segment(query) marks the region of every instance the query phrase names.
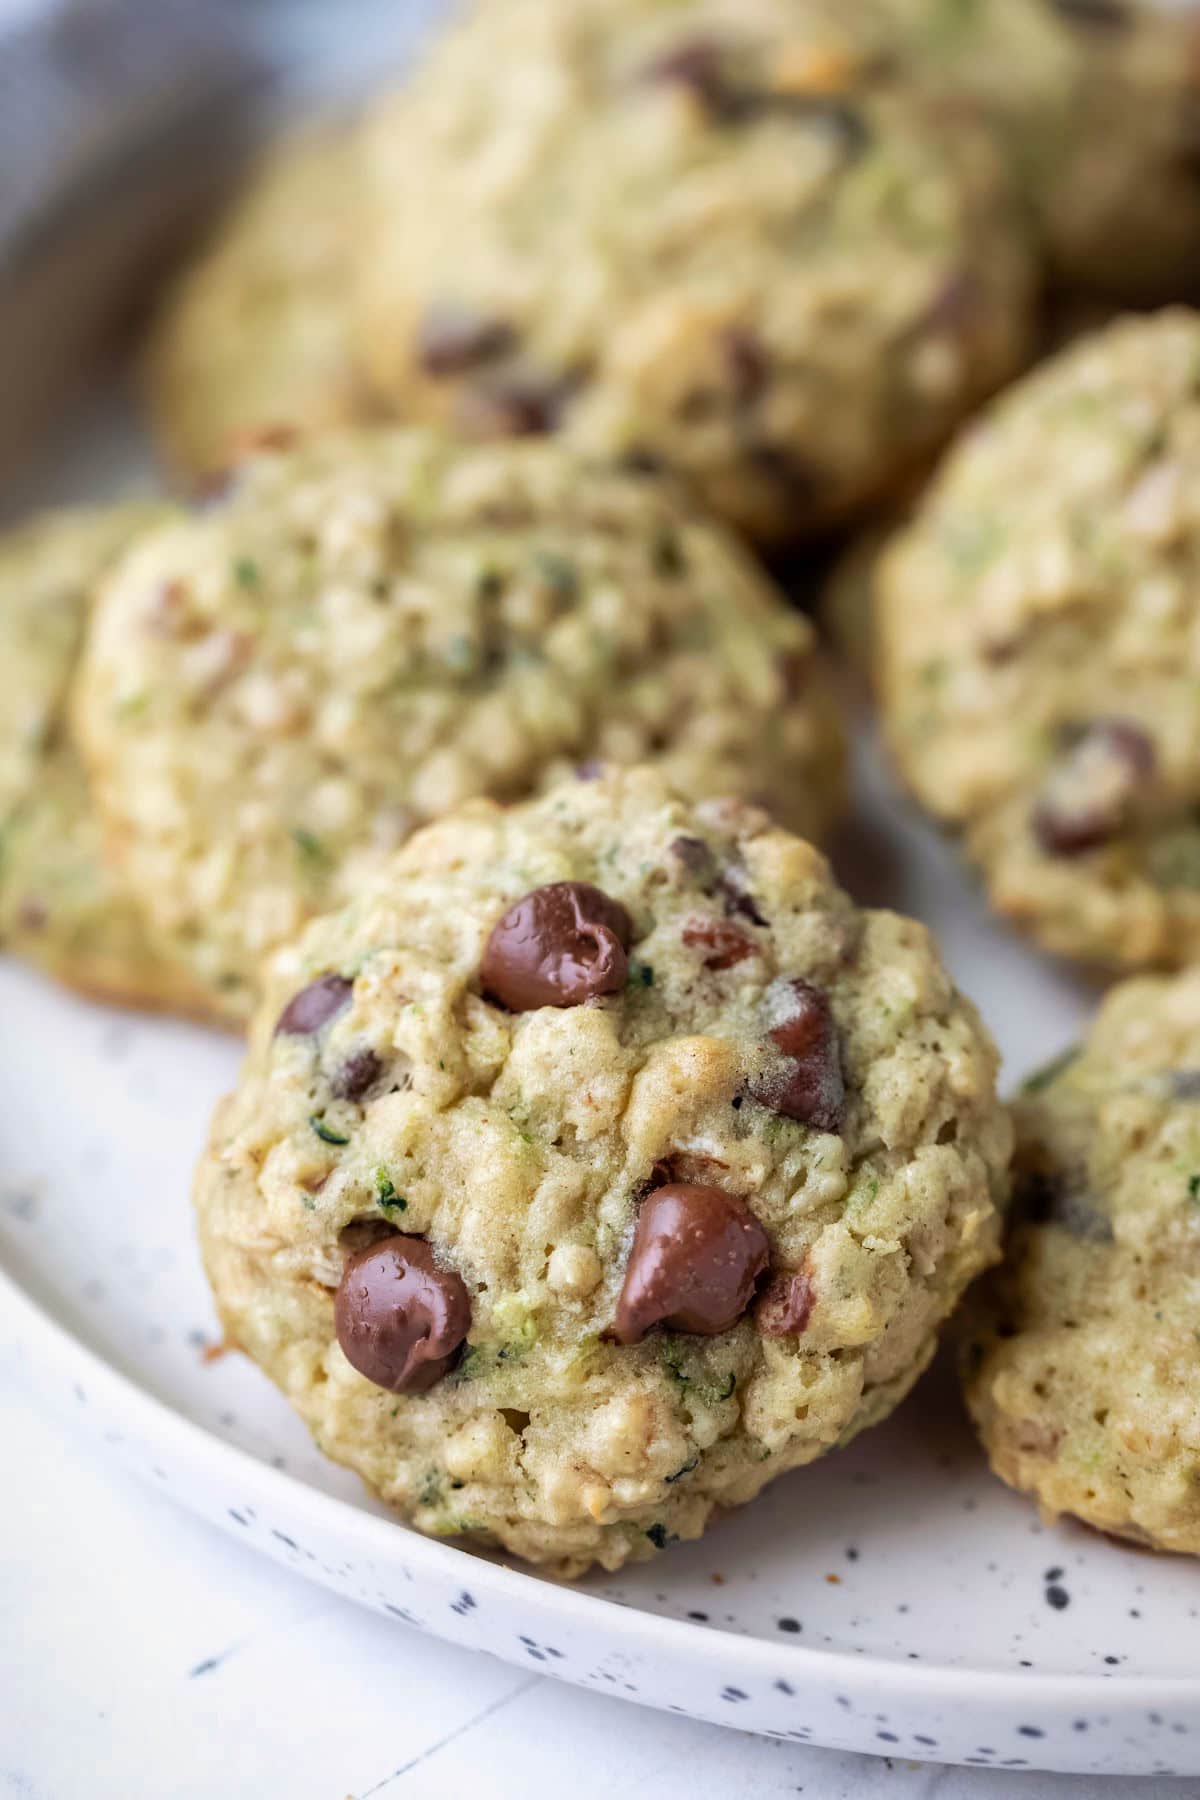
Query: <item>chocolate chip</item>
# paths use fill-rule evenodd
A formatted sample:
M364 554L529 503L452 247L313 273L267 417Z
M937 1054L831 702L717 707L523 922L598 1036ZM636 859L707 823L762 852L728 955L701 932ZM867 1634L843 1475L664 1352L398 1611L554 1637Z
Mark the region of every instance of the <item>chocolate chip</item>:
M316 1032L350 1005L353 988L353 981L335 973L327 973L317 978L293 996L280 1015L275 1028L275 1035L308 1035Z
M717 886L724 897L727 914L740 916L761 927L765 927L768 923L749 888L745 869L739 864L732 864L718 878Z
M418 331L416 349L418 363L424 372L437 377L453 375L499 356L512 348L516 338L512 327L503 319L479 313L456 302L432 306L426 313Z
M469 435L491 438L506 438L545 435L557 429L573 384L567 381L514 374L509 377L476 384L462 392L458 407L458 423Z
M748 1308L756 1283L768 1265L769 1243L762 1225L744 1203L718 1188L675 1182L654 1190L642 1204L611 1333L620 1344L637 1344L654 1325L665 1324L678 1331L714 1336L730 1329Z
M805 1330L817 1297L811 1279L804 1269L774 1276L764 1291L756 1311L756 1323L760 1334L769 1337L797 1336Z
M722 339L722 348L738 405L751 406L766 386L769 365L766 353L757 337L744 327L732 327L725 332Z
M697 916L686 920L681 932L682 941L687 947L702 950L701 960L703 967L710 970L723 971L758 953L758 946L735 926L725 920Z
M680 836L671 841L669 848L670 852L690 874L703 884L709 884L715 881L717 869L715 854L704 840L688 836Z
M769 1039L782 1056L749 1084L753 1098L777 1113L827 1132L840 1132L843 1123L845 1090L837 1031L825 993L802 978L776 980L765 996Z
M723 46L714 38L696 37L683 42L645 67L642 79L653 83L678 85L687 89L713 120L723 124L748 125L767 115L792 117L815 126L833 138L844 158L857 157L870 141L870 131L862 114L841 96L775 90L747 80L736 73Z
M343 1061L330 1079L330 1091L337 1098L356 1102L378 1081L383 1071L382 1061L372 1049L364 1046L353 1052Z
M643 447L632 447L621 457L619 465L623 471L633 475L650 476L658 476L663 470L665 464L661 455Z
M1041 1171L1026 1171L1018 1176L1012 1203L1013 1217L1034 1223L1057 1225L1073 1237L1085 1242L1106 1243L1113 1240L1113 1224L1090 1190L1083 1172L1070 1178L1065 1172Z
M1168 1072L1168 1081L1172 1098L1181 1101L1192 1102L1200 1100L1200 1068L1179 1068Z
M569 881L554 883L533 890L510 908L491 932L481 963L481 983L485 993L516 1013L544 1006L567 1007L623 988L628 973L626 951L634 931L626 908L590 883Z
M1048 854L1067 857L1082 854L1111 842L1129 827L1137 799L1153 777L1156 761L1154 742L1141 727L1121 718L1097 720L1075 735L1052 768L1035 805L1031 822L1035 838Z
M684 41L646 66L642 78L651 83L677 85L687 89L715 118L730 119L741 116L746 106L747 96L730 84L725 72L723 47L713 38L697 37Z
M821 482L816 472L794 449L776 444L765 439L748 435L741 444L741 451L749 465L760 475L782 491L786 499L801 509L811 506L820 496Z
M1107 29L1126 28L1130 21L1129 7L1122 0L1049 0L1052 8L1073 23Z
M394 1393L420 1393L429 1389L445 1372L470 1328L471 1314L469 1295L460 1275L437 1265L430 1245L420 1238L395 1234L351 1256L345 1264L334 1304L337 1339L349 1363L372 1383Z

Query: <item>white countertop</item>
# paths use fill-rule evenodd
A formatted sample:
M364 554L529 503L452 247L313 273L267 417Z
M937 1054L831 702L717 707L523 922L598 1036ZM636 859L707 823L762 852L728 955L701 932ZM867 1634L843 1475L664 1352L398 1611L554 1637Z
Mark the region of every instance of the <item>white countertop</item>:
M822 1800L1096 1800L1096 1779L941 1768L809 1749L687 1721L579 1690L437 1642L294 1577L172 1506L71 1437L69 1416L39 1413L32 1381L0 1325L0 1759L0 1795L38 1800L361 1800L380 1794L429 1800L623 1800L624 1795L670 1800L768 1800L798 1794ZM1184 1800L1198 1791L1193 1780L1112 1783L1112 1800Z

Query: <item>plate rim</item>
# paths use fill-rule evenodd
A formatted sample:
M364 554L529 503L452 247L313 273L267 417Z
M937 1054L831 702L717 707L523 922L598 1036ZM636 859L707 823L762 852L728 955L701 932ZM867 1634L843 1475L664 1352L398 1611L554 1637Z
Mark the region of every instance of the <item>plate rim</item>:
M873 1700L922 1698L934 1704L971 1696L1005 1705L1022 1699L1070 1709L1102 1701L1112 1714L1142 1712L1150 1704L1200 1706L1200 1676L1112 1675L977 1668L931 1662L911 1663L868 1652L858 1654L772 1640L661 1614L431 1538L396 1520L372 1514L233 1444L159 1397L90 1346L29 1291L12 1269L0 1260L0 1300L20 1338L22 1325L43 1341L67 1387L100 1386L112 1409L141 1421L148 1441L172 1440L183 1463L214 1462L259 1498L310 1518L318 1529L351 1536L364 1555L388 1560L395 1531L402 1531L413 1574L447 1589L462 1590L467 1569L471 1586L499 1602L583 1629L595 1624L633 1648L659 1653L681 1650L690 1658L736 1660L750 1672L771 1681L787 1670L802 1682L805 1673L831 1691L839 1683L848 1693L869 1688ZM552 1662L539 1672L569 1680ZM434 1622L424 1628L442 1636ZM171 1492L186 1507L186 1496Z

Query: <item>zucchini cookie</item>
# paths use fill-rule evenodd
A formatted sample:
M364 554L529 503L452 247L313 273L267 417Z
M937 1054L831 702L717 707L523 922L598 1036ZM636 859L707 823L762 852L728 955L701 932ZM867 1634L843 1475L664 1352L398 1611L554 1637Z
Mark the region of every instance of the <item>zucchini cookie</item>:
M1033 1494L1048 1515L1069 1513L1103 1530L1161 1549L1200 1553L1200 1352L1195 1324L1200 1280L1200 971L1180 975L1127 981L1108 996L1083 1047L1033 1078L1015 1107L1014 1225L1004 1265L976 1288L969 1302L964 1372L967 1400L996 1473L1012 1486Z
M105 859L83 769L66 729L67 697L84 633L91 589L104 569L138 531L148 529L163 509L136 501L104 510L55 512L34 519L0 539L0 664L4 668L5 704L0 721L0 945L20 954L70 985L109 1001L195 1009L187 978L150 950L145 927Z
M361 186L352 131L329 127L283 143L269 154L165 300L152 334L145 373L156 434L171 465L192 477L211 476L259 435L328 427L352 421L365 411L365 394L354 373L351 343L348 266L361 210Z
M204 1256L226 1330L279 1384L328 1454L350 1466L419 1529L493 1544L569 1575L644 1558L888 1414L930 1359L938 1327L969 1278L995 1259L1011 1132L994 1092L995 1052L971 1005L956 993L922 925L852 905L819 853L738 800L687 802L645 768L567 784L509 811L479 800L417 834L344 911L320 920L275 960L238 1091L220 1108L195 1187Z
M1160 5L1129 0L883 0L898 26L898 42L914 74L939 91L969 99L992 119L1023 186L1051 269L1060 280L1128 301L1154 302L1194 298L1200 290L1200 29L1194 13L1171 18Z
M362 361L384 397L405 416L448 420L462 433L488 437L559 432L604 457L664 463L686 475L712 508L761 540L796 536L863 508L919 461L979 399L1015 371L1028 349L1032 258L1002 155L963 105L936 104L883 77L877 47L896 35L878 6L778 0L573 0L489 0L438 41L413 82L378 106L364 133L372 225L360 263ZM496 68L520 71L520 79L497 81Z
M477 794L521 798L582 760L659 761L687 791L763 798L806 835L817 832L838 797L841 731L814 656L814 637L728 535L697 517L661 479L593 466L557 443L460 446L427 432L378 429L333 436L248 461L221 504L176 518L140 542L103 588L77 695L76 718L114 855L151 921L231 1018L246 1016L260 958L314 914L354 896L365 873L423 820Z
M993 903L1053 950L1114 966L1179 965L1200 955L1200 314L1178 310L1119 323L1073 346L1000 399L953 451L911 526L885 554L876 581L879 676L893 751L913 790L935 814L963 829L967 852L981 866Z

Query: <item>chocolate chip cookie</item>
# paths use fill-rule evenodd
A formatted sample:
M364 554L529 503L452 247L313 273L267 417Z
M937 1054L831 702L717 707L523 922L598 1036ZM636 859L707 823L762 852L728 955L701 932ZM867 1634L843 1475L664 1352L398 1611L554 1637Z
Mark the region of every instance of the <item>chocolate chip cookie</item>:
M1128 301L1147 303L1194 298L1200 290L1200 31L1193 8L1171 17L1160 4L1126 0L883 0L897 28L897 47L912 75L946 96L965 97L992 119L1027 197L1045 256L1058 280Z
M1047 1515L1070 1513L1099 1528L1160 1549L1200 1553L1200 1428L1196 1398L1200 1380L1195 1298L1200 1271L1200 971L1126 982L1110 994L1084 1044L1034 1077L1015 1106L1014 1221L1004 1266L979 1285L969 1300L964 1372L968 1403L997 1475L1036 1498Z
M1200 315L1182 309L1123 321L1074 345L1002 397L952 452L911 525L884 556L875 584L880 682L894 755L917 795L935 814L962 830L966 849L982 869L993 903L1053 950L1115 966L1186 963L1200 952Z
M364 391L354 372L348 300L348 267L358 225L360 184L352 128L328 126L282 144L268 155L168 294L153 327L146 368L152 422L169 463L189 476L210 476L257 437L347 423L366 411Z
M121 563L101 595L75 709L111 848L145 912L217 1007L244 1018L260 958L318 911L352 898L369 871L421 821L479 793L519 798L589 758L659 761L687 791L765 798L796 829L816 833L838 798L841 734L807 623L791 613L743 551L658 478L599 467L559 444L456 445L430 433L383 429L327 436L289 452L268 452L244 465L222 502L165 524Z
M71 986L112 1002L203 1011L186 975L151 947L145 925L103 855L101 837L81 763L66 728L67 696L84 632L91 590L107 565L139 531L149 529L162 509L150 503L133 502L111 508L47 513L9 532L0 542L0 663L4 672L4 707L0 719L0 947L20 954Z
M406 417L434 417L481 438L560 433L594 453L681 470L714 509L759 539L793 537L859 509L901 477L973 404L1019 367L1027 348L1033 260L1002 156L965 105L923 99L878 53L898 35L879 5L786 0L574 0L489 0L438 41L414 81L378 106L366 132L371 224L360 260L362 359L382 395ZM520 80L496 80L496 69L520 69Z
M195 1187L204 1257L227 1332L279 1383L328 1454L350 1466L419 1529L493 1544L569 1575L647 1557L889 1413L929 1360L938 1327L968 1279L995 1258L1011 1131L994 1093L995 1053L972 1007L953 988L922 925L852 905L819 853L738 800L685 801L653 770L572 781L509 811L480 800L420 831L356 897L276 957L238 1091L220 1108Z

